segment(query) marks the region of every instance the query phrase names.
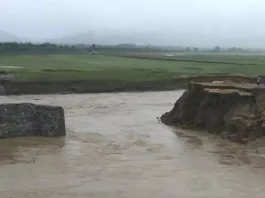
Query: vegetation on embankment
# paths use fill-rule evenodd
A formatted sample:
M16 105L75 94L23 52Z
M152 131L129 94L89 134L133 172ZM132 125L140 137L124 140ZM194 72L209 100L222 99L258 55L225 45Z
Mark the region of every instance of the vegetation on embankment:
M223 52L217 53L204 53L200 52L196 53L189 52L191 53L175 53L165 52L163 53L125 53L115 54L115 56L131 58L144 59L158 60L175 61L184 62L199 63L214 64L247 65L264 65L265 63L265 54L263 53L227 53Z
M250 55L244 54L206 54L180 53L173 56L167 57L160 59L161 54L142 54L140 55L149 57L148 59L123 57L102 55L6 55L0 55L0 71L7 73L9 75L19 77L5 83L9 88L9 93L51 93L74 92L86 93L93 92L128 91L168 90L184 88L191 76L214 75L243 74L247 76L254 76L258 74L265 74L265 57L261 54ZM12 86L15 91L10 91Z

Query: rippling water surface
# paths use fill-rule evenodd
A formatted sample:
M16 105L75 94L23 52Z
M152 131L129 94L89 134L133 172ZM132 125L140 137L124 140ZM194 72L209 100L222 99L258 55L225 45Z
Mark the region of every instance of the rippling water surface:
M181 95L183 91L161 92L106 94L24 96L0 97L1 102L33 102L39 104L62 105L65 110L67 133L66 138L21 138L0 140L0 198L6 198L126 198L232 198L241 197L239 198L265 197L265 158L259 155L243 146L231 143L206 133L178 130L159 123L157 117L172 108L177 98Z

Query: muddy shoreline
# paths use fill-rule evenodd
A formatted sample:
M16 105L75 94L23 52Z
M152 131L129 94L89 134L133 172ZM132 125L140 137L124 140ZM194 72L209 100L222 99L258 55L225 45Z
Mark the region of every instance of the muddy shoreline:
M0 95L21 95L25 94L29 95L42 94L63 94L86 93L101 93L124 92L136 92L159 91L165 91L185 89L187 88L188 82L193 81L199 82L212 81L227 80L231 80L235 82L246 82L251 83L255 82L255 78L251 78L243 76L234 76L224 75L214 76L199 76L178 78L169 80L159 81L132 82L112 81L106 81L102 80L98 81L87 80L79 81L81 80L72 81L74 80L54 81L40 81L18 80L8 80L2 81L1 86Z
M187 82L176 82L172 81L158 82L129 83L121 82L115 82L93 81L68 81L46 82L41 82L19 81L10 81L5 84L2 91L1 95L21 95L26 94L26 95L49 94L61 94L96 93L104 93L127 92L134 92L157 91L165 91L183 89L187 86Z

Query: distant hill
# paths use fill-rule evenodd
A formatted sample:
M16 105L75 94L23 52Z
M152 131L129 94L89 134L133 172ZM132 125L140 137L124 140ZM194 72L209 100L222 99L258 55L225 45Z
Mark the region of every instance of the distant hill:
M0 42L14 42L14 41L18 42L23 41L23 39L19 37L3 31L0 31Z
M98 31L94 32L90 32L78 34L66 37L55 39L49 39L45 41L47 42L61 44L95 44L100 44L115 45L121 43L133 43L142 45L149 44L167 44L172 42L172 38L173 36L169 34L165 35L163 33L159 32L138 32L106 31Z
M236 34L232 34L228 37L229 36L224 36L220 33L219 35L213 35L208 32L204 32L198 29L198 31L189 33L183 32L171 31L163 29L149 30L134 30L130 31L114 30L103 30L90 30L86 32L74 34L68 36L57 38L43 39L39 39L32 37L20 37L0 30L0 42L24 42L41 43L45 42L57 44L85 44L90 45L94 44L105 45L130 44L143 45L172 46L177 46L200 47L198 48L206 47L211 49L215 46L221 46L221 48L226 48L239 47L241 46L245 48L264 48L263 44L265 41L265 35L258 35L252 38L248 36L244 35Z
M246 47L247 46L259 46L257 42L265 40L261 38L256 41L254 38L250 39L247 37L241 37L234 35L229 36L231 37L225 37L221 35L214 36L209 33L205 33L199 30L195 32L185 33L184 32L168 31L163 29L159 30L160 29L152 31L150 30L136 30L131 32L129 31L115 31L113 30L91 31L73 35L66 36L61 38L53 39L46 39L45 42L60 44L87 44L116 45L122 43L131 43L139 45L149 45L169 46L167 45L176 46L186 46L207 47L222 46L222 47L245 46L241 43L247 43Z

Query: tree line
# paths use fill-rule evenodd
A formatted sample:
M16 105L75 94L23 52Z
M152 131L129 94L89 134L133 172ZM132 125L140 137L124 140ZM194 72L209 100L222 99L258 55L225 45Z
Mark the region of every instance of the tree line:
M34 43L27 42L23 43L15 42L0 42L0 54L24 53L28 53L32 54L37 53L51 53L49 54L56 53L111 53L134 52L153 52L170 51L174 51L171 49L165 49L161 47L140 46L127 44L109 45L102 45L90 44L92 45L82 44L69 45L63 44L41 43L38 44Z
M70 45L59 45L55 44L47 43L34 44L29 42L28 43L8 42L3 42L1 43L0 44L0 53L43 53L47 53L66 52L80 52L80 51L77 47Z
M223 50L220 46L216 46L210 49L200 49L196 47L190 48L191 47L187 47L182 51L189 52L213 52L217 53L222 52L227 52L236 53L234 52L241 53L248 53L251 51L248 49L234 47L230 48L223 48Z
M0 54L24 53L34 54L35 53L59 54L70 53L68 54L75 53L120 53L133 52L137 53L146 52L213 52L217 53L222 52L250 52L248 49L238 48L235 47L223 49L219 46L207 49L202 49L195 47L185 47L163 46L141 45L131 44L105 45L99 45L93 44L89 45L85 44L76 44L74 45L60 44L44 43L16 42L0 42Z

